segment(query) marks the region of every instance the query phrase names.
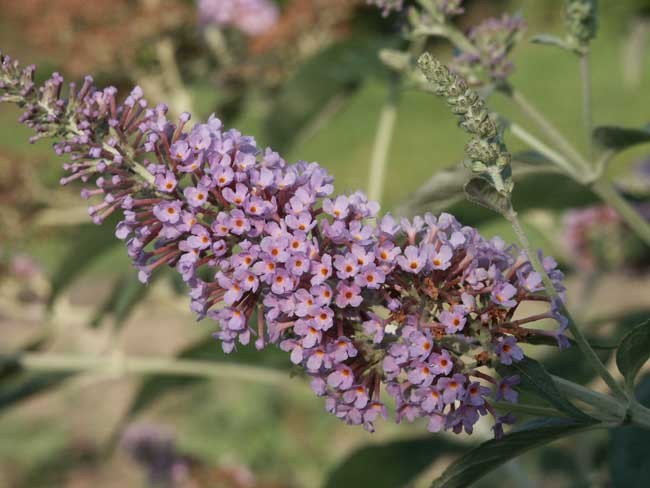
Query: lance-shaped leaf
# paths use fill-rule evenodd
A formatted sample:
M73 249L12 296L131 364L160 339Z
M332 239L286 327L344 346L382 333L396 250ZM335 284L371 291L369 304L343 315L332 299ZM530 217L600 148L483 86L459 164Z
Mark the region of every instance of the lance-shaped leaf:
M52 305L58 296L96 260L114 247L123 244L112 234L118 219L112 218L103 225L87 224L75 229L74 234L70 236L70 245L67 252L54 272L52 280L52 289L47 305Z
M130 270L122 274L116 279L111 292L104 303L100 306L90 323L91 327L99 327L108 314L113 315L116 329L120 329L128 318L138 303L146 297L154 282L161 276L166 273L166 268L153 274L148 284L144 285L137 279L137 274L134 270Z
M650 319L635 327L624 336L617 351L616 358L617 365L620 371L623 375L627 386L629 390L633 390L634 381L641 368L650 357Z
M365 446L355 451L329 473L325 488L355 488L369 486L376 488L397 488L406 486L421 474L434 462L444 456L457 454L467 449L462 444L440 436L430 436L423 438L396 441L375 445Z
M430 488L466 488L479 479L498 467L526 452L535 448L549 443L555 440L593 428L597 423L582 423L560 419L545 419L528 423L500 439L494 439L486 442L467 452L447 468L440 478L434 481Z
M650 142L650 129L646 128L639 129L635 128L628 128L613 126L601 126L594 129L593 134L593 138L595 142L605 149L617 151L621 151L635 145L646 143Z
M579 421L593 421L594 419L574 406L560 391L555 384L552 378L543 366L538 362L526 356L522 361L514 362L508 366L501 365L497 369L502 376L520 375L521 383L521 388L525 389L543 398L560 411Z
M539 34L530 39L532 43L538 44L555 46L568 51L572 50L570 46L568 46L564 40L556 36L548 34Z
M58 386L64 381L75 374L70 372L49 372L45 373L27 373L21 374L14 378L2 382L0 389L0 411L10 407L33 396L47 391Z

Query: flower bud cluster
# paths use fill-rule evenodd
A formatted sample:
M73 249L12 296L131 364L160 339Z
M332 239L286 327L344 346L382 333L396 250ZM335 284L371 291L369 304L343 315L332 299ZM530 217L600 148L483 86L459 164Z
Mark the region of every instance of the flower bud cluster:
M567 31L567 45L579 53L584 53L588 51L590 42L595 38L597 31L597 0L565 0L565 23Z
M396 421L427 417L430 430L472 431L474 423L485 414L494 416L497 436L510 418L496 414L494 400L516 401L516 377L495 378L490 368L524 358L519 343L538 335L553 335L564 348L566 321L549 298L525 254L495 238L489 241L448 214L395 221L389 214L376 221L379 205L358 192L333 197L333 178L319 164L303 162L289 165L271 149L260 150L254 139L233 129L226 131L215 117L186 130L189 114L183 114L175 124L166 118L164 105L150 108L137 87L121 104L116 99L116 89L96 89L88 79L79 92L72 87L69 98L62 98L60 77L55 76L39 90L17 65L2 59L2 92L10 99L28 107L22 120L40 132L59 135L56 151L70 159L62 183L83 182L82 197L101 199L88 210L97 224L117 210L124 215L114 233L126 243L128 253L144 282L161 266L173 266L188 285L192 311L220 324L215 336L227 353L253 341L258 350L275 343L310 377L313 391L326 398L326 409L346 422L373 431L375 420L388 414L380 394L383 389L396 400ZM491 134L480 103L445 69L437 68L448 97L467 97L464 119L479 134ZM550 304L547 312L531 316L514 317L526 300ZM548 257L543 262L557 290L563 292L562 274ZM555 319L560 325L553 332L524 326L542 319Z
M510 193L512 186L510 162L511 158L502 140L497 124L490 114L484 101L475 90L469 87L463 78L426 53L418 59L418 66L427 79L432 85L435 94L445 99L452 111L459 119L460 127L473 136L466 146L465 151L468 157L466 164L474 173L486 177L500 193L506 194Z
M197 6L200 23L204 25L213 25L219 27L232 27L250 36L258 36L268 31L277 23L279 16L279 11L276 5L270 0L197 0Z

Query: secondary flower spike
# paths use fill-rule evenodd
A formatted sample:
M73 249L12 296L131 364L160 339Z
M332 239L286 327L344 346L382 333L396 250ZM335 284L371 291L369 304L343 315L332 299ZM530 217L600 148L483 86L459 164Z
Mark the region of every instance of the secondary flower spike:
M149 107L138 87L120 102L115 88L97 89L88 77L80 88L72 84L64 98L63 79L56 73L40 88L33 83L34 67L22 69L8 57L1 56L0 101L13 101L27 108L21 119L41 136L55 136L57 153L66 157L64 185L78 180L83 198L99 199L88 211L98 225L116 211L124 216L115 229L144 282L161 266L174 266L188 285L192 311L219 324L216 336L226 353L252 341L259 350L275 343L310 377L313 390L326 398L326 409L349 424L360 424L372 432L376 420L388 414L380 392L384 390L396 400L396 421L426 417L431 432L443 429L471 432L480 416L491 414L497 435L512 417L495 412L494 400L516 401L517 377L497 378L491 367L521 360L523 354L519 344L531 336L550 335L564 347L566 322L544 291L525 254L497 238L489 240L446 213L396 221L389 215L377 218L379 206L359 192L334 197L333 178L317 163L287 164L278 153L258 147L254 139L233 129L226 131L215 116L187 131L188 113L173 122L166 117L166 106ZM548 312L526 317L519 309L525 301L548 303ZM550 257L543 262L558 291L563 292L562 275ZM558 329L551 331L530 327L542 317L558 321Z

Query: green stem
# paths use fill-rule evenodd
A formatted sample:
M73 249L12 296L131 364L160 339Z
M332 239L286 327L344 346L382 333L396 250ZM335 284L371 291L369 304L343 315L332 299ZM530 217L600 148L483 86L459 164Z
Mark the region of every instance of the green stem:
M616 210L631 229L644 241L646 245L650 246L650 223L641 216L636 209L617 192L612 183L604 178L600 178L592 184L593 191L607 204Z
M613 377L609 372L588 342L586 338L564 305L550 278L539 259L538 255L532 247L514 209L512 209L504 215L509 221L529 259L535 271L539 273L543 280L548 295L556 300L558 304L562 307L562 311L569 323L569 327L580 350L595 371L600 375L610 388L615 395L623 399L628 399L624 390Z
M388 155L394 130L397 113L397 108L399 96L399 81L393 80L390 82L389 93L381 111L374 142L370 170L368 193L368 199L374 201L381 201L383 191Z
M159 357L127 357L119 355L103 356L77 355L53 353L25 353L20 355L19 362L23 368L35 371L56 371L87 372L117 374L183 376L228 379L259 383L287 387L298 383L290 381L287 373L249 366L229 363Z
M552 377L558 389L570 397L574 398L594 407L595 415L610 417L610 420L614 419L621 423L625 420L628 406L626 401L617 399L590 389L578 384L557 376Z
M589 164L584 158L550 121L540 112L524 97L522 93L516 90L512 87L502 90L517 105L540 129L570 160L579 166L581 171L587 176L591 175L592 170Z
M422 37L430 36L446 38L456 47L461 51L466 53L478 55L479 53L476 47L468 39L463 32L452 26L447 24L437 24L437 25L417 27L413 32L413 35L417 37L424 36Z
M592 158L594 152L592 135L593 131L592 98L592 90L591 73L589 52L588 52L580 56L580 71L582 83L583 107L583 113L584 123L587 135L588 153L589 157Z
M650 410L633 399L628 411L630 420L634 424L645 428L650 430Z

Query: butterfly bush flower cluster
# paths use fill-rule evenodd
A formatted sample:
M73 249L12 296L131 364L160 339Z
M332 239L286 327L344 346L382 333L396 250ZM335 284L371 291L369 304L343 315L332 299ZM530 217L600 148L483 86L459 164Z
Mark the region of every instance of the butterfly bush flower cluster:
M472 51L462 50L458 52L452 61L451 67L471 84L480 84L487 80L498 84L504 82L513 71L514 65L509 58L509 54L521 37L525 29L526 25L521 16L504 14L501 18L489 18L471 29L468 34L468 39L475 49Z
M162 426L149 424L135 424L128 427L121 438L121 445L133 459L147 471L148 479L152 486L178 486L189 480L189 473L191 466L191 460L179 452L172 432Z
M615 210L609 207L600 205L571 210L565 214L563 225L564 229L563 236L564 245L571 260L582 272L593 272L605 261L621 261L623 224L621 218Z
M81 196L96 201L88 211L98 225L116 211L123 216L116 229L144 283L160 266L173 266L187 283L193 312L219 323L215 336L227 353L252 342L259 349L275 343L309 376L315 394L325 397L327 410L346 422L373 430L376 419L388 417L381 390L395 399L397 421L427 418L431 432L443 429L470 433L480 416L493 415L497 436L512 418L497 414L494 402L517 402L517 376L496 377L491 371L497 365L509 365L524 358L521 343L533 336L549 335L566 347L566 321L544 291L541 279L522 252L498 239L486 240L474 229L463 225L447 213L397 221L389 215L378 217L379 205L358 192L334 196L333 178L317 163L287 164L278 153L258 147L254 139L233 129L226 131L216 117L188 129L189 114L184 114L174 123L167 118L165 105L150 107L137 87L121 103L114 88L98 89L88 77L80 88L72 84L64 99L62 78L56 73L39 88L33 82L34 68L20 69L17 63L3 56L0 74L0 101L14 101L26 107L21 120L34 129L38 136L57 135L56 152L68 158L62 183L82 182ZM550 257L543 262L557 290L563 292L562 275ZM529 316L520 307L525 302L547 303L547 312ZM557 320L559 326L550 332L530 325L544 318Z
M250 36L256 36L265 33L277 23L279 15L279 11L276 5L270 0L197 0L197 5L200 23L204 25L213 25L219 27L232 27Z

